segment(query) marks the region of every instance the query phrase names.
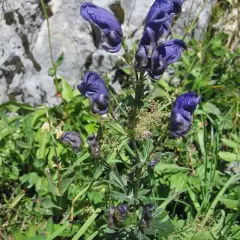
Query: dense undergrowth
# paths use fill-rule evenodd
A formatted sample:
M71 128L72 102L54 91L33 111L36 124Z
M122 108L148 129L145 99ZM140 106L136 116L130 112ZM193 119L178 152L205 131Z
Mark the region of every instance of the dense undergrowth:
M226 46L229 36L210 27L203 41L198 42L193 39L186 40L188 49L183 55L181 61L176 64L157 82L148 82L144 89L148 92L143 98L143 106L138 116L135 126L131 126L132 111L129 107L134 98L134 88L126 86L117 94L110 92L110 105L108 117L102 118L90 113L91 107L89 101L70 87L64 78L58 79L57 87L61 94L62 102L61 106L49 108L41 106L35 108L26 104L8 102L0 105L0 239L30 239L34 240L43 239L155 239L155 234L157 239L230 239L235 240L240 239L240 192L239 183L240 137L239 120L240 84L239 63L240 47L231 51ZM178 95L187 91L194 91L201 95L201 103L194 114L193 126L187 136L176 140L169 135L169 119L172 103ZM80 152L76 153L68 146L64 146L59 139L61 132L74 131L79 133L84 141ZM117 227L111 228L109 206L125 203L130 207L126 221L120 221ZM137 205L154 204L152 223L148 227L137 224L139 217L143 215L142 210L136 210ZM100 151L101 157L96 159L91 153L87 143L87 136L97 132L101 134ZM127 66L123 60L116 65L129 86L133 85L135 77L131 67ZM141 169L139 184L129 180L136 169ZM125 48L125 59L131 62L135 53L134 50ZM137 163L133 144L138 146L141 163ZM154 168L149 167L150 160L160 161ZM129 140L134 128L137 142ZM142 134L151 132L151 138ZM59 66L63 60L62 56L58 60Z

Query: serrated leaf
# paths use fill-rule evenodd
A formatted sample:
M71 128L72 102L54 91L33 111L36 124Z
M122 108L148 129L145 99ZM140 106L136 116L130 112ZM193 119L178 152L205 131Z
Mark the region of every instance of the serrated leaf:
M230 162L232 162L237 161L238 157L237 154L230 152L225 152L221 151L220 153L219 151L219 157L224 160Z
M106 125L111 129L117 133L119 133L121 135L127 135L127 134L123 128L122 127L122 126L115 122L109 121L105 123L107 124Z

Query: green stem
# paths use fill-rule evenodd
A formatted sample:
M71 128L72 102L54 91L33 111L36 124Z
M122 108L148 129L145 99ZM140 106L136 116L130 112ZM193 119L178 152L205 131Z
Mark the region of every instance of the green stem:
M43 9L44 13L44 15L47 21L48 37L49 48L50 56L52 67L55 71L54 72L54 82L56 87L57 93L60 89L57 81L57 69L54 62L52 46L51 39L51 33L50 28L49 17L47 11L46 6L43 0L39 0L41 1L41 5Z
M53 130L51 125L51 121L47 109L45 109L46 113L47 120L50 128L50 130L53 146L55 154L55 163L57 167L57 187L60 194L61 195L62 195L61 180L60 171L61 165L60 165L57 151L57 147L55 139L53 135Z
M141 104L141 100L143 84L143 73L140 74L140 79L137 72L138 71L135 71L136 81L135 94L135 98L132 113L130 126L132 126L132 129L134 129L136 125L137 121L137 114L140 108ZM136 170L135 175L137 183L136 184L134 191L134 195L135 199L136 199L138 195L138 191L140 187L141 183L141 176L142 168L137 167ZM133 141L134 152L136 156L137 163L138 165L141 161L138 149L134 131L133 132L132 136L131 134L132 143Z

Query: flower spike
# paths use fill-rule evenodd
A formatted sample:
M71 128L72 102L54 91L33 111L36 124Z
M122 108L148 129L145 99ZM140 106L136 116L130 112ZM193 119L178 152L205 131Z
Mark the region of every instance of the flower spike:
M87 21L99 27L102 31L104 35L104 40L102 44L103 48L108 52L115 53L119 51L121 47L121 43L122 41L123 35L120 23L119 22L114 16L112 13L105 9L97 6L95 4L88 2L84 2L86 3L81 4L80 13L83 18Z

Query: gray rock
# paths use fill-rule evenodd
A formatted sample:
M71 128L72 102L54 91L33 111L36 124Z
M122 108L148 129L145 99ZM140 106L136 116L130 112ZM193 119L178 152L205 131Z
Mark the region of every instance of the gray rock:
M199 15L195 28L191 31L189 35L197 40L201 40L203 38L205 31L206 33L207 28L211 15L212 7L216 4L216 0L210 0L206 1L198 0L185 0L182 7L182 12L179 16L172 30L173 31L173 35L183 36L185 34L185 30L184 26L190 27L192 23L197 17Z
M43 15L39 0L9 0L5 1L0 1L0 26L1 30L0 47L0 103L13 99L35 105L44 103L51 106L60 103L60 99L56 97L56 91L52 77L48 77L48 69L51 65L48 41L47 23ZM124 50L115 54L111 54L104 51L98 41L98 39L94 39L93 32L100 38L100 33L95 31L90 24L80 17L79 10L80 4L85 0L52 0L49 4L52 14L49 20L50 24L53 57L54 62L63 51L65 56L62 66L58 69L58 77L63 76L73 88L81 80L85 71L89 70L98 72L102 77L107 73L111 72L110 76L114 75L113 67L120 58ZM154 0L147 1L139 0L121 0L120 5L118 0L93 0L92 2L113 12L120 15L123 23L122 26L124 34L130 46L135 41L141 37L143 30L143 22ZM184 35L184 26L188 19L192 0L185 0L183 7L183 12L177 20L173 29L174 35ZM198 39L200 39L209 19L211 8L215 1L213 0L202 12L194 32L194 36ZM199 3L202 4L202 0L194 0L194 2L190 19L194 19L199 9ZM117 89L120 87L117 83Z

